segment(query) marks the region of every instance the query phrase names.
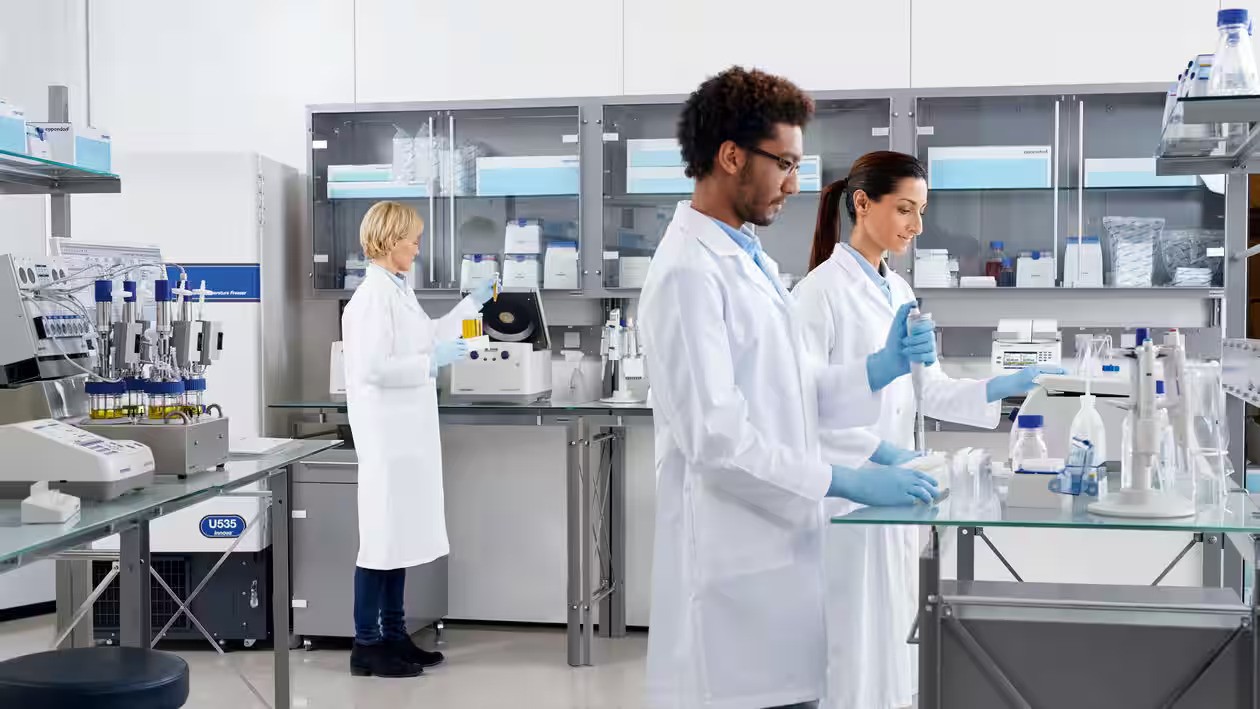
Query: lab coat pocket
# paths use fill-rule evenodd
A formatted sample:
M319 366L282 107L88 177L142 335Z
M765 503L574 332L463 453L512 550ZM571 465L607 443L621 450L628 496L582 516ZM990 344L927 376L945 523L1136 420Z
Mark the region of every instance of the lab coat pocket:
M707 487L703 496L697 501L696 518L696 542L704 579L716 581L732 576L754 573L792 563L796 560L796 544L801 531L800 527L781 518L774 517L727 493ZM722 471L714 471L714 475L722 475Z

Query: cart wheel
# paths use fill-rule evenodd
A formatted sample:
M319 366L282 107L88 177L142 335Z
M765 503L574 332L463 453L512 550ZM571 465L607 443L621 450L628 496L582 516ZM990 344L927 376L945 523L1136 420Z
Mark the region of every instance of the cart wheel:
M313 647L312 639L308 638L302 638L301 642L302 648L306 651L311 651Z
M444 635L445 625L443 620L438 620L434 623L435 637L435 642L440 645L444 644L443 635Z

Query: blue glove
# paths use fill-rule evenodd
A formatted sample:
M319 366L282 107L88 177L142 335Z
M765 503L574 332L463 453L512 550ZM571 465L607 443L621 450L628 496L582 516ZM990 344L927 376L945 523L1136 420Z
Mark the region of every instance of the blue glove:
M909 506L919 502L931 505L940 494L936 480L927 474L918 471L896 467L869 467L854 469L841 466L832 466L832 482L826 496L845 498L861 504L873 506Z
M497 274L494 278L483 279L469 294L479 303L483 304L491 300L494 295L494 289L498 282Z
M1009 397L1020 396L1032 390L1036 386L1035 378L1041 374L1064 374L1065 370L1059 367L1029 366L1009 375L1000 376L989 379L986 384L986 397L988 402L994 402Z
M881 441L876 449L868 459L877 465L892 466L900 465L918 456L918 453L898 447L886 441Z
M930 365L936 362L934 322L925 319L915 323L912 331L907 335L907 319L909 312L915 305L913 301L904 304L898 309L887 336L884 348L870 355L867 359L868 380L873 391L880 390L899 377L909 373L912 362Z
M438 369L464 359L468 356L469 347L467 342L461 338L437 343L430 359L431 364L430 375L436 377Z

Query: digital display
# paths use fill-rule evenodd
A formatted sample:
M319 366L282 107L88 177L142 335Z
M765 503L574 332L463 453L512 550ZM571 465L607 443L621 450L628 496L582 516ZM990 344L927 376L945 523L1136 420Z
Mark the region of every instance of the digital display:
M1002 367L1005 369L1016 369L1038 365L1037 352L1006 351L1002 353Z

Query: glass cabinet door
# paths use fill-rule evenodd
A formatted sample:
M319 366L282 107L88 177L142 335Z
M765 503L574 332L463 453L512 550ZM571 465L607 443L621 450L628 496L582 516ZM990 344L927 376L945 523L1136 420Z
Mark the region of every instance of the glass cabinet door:
M1036 278L1026 285L1053 286L1058 281L1057 268L1046 260L1059 251L1068 208L1061 190L1063 100L1054 96L982 96L978 97L921 97L916 100L916 150L929 172L929 199L922 233L915 241L914 287L925 288L957 286L963 277L992 275L1002 284L1014 285L1015 270L1021 253L1042 262L1025 269L1025 278ZM1009 259L1009 272L1003 272L1002 258Z
M459 110L448 112L441 120L438 143L446 164L441 167L447 231L446 262L440 270L445 287L467 290L477 278L498 270L506 287L575 291L581 289L580 236L580 159L579 148L580 112L576 106Z
M605 288L640 288L652 256L680 200L690 199L694 182L684 175L684 167L676 137L681 103L612 105L604 109L604 252L603 275ZM778 263L788 285L806 273L818 207L818 193L824 185L846 176L853 161L864 152L889 148L889 99L818 99L815 117L805 131L805 156L799 177L800 193L790 198L774 225L757 230L765 249Z
M359 225L371 205L388 198L414 207L426 223L416 264L407 277L416 289L438 288L444 285L439 271L443 225L438 215L438 186L431 176L435 174L424 156L435 154L431 147L440 116L433 112L374 112L317 113L312 116L312 218L314 261L314 287L318 290L353 290L362 280L367 264L359 242Z
M1224 196L1211 190L1199 176L1155 176L1155 155L1158 149L1165 98L1164 93L1125 93L1069 96L1067 142L1072 148L1067 181L1070 193L1071 217L1069 234L1084 234L1084 241L1100 243L1106 286L1129 287L1174 286L1204 287L1223 286L1224 240ZM1065 259L1064 283L1079 282L1078 271L1089 267L1081 259Z

